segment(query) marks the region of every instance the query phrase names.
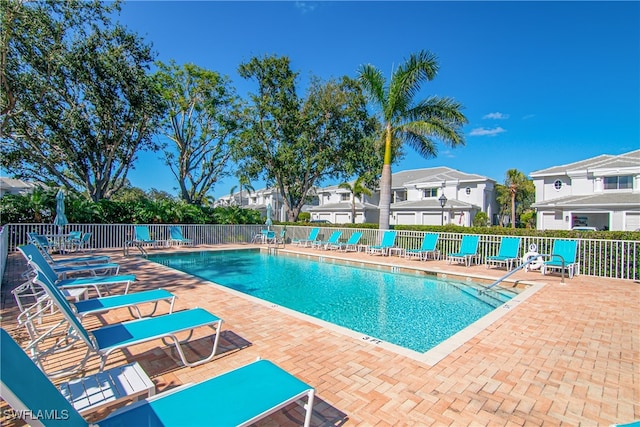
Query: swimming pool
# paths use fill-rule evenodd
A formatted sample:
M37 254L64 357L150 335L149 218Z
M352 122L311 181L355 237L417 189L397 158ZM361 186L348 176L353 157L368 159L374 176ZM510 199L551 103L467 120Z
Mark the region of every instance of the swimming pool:
M411 350L425 352L487 314L502 302L508 301L512 295L498 294L500 300L480 298L475 288L468 283L444 280L413 274L405 274L382 269L367 268L284 255L273 255L257 250L231 250L152 255L149 260L193 275L235 290Z

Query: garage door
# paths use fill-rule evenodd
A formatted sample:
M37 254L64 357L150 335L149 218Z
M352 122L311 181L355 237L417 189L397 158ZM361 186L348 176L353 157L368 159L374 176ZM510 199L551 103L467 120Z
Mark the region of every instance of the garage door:
M415 214L413 213L397 213L396 216L396 224L403 225L415 225Z
M336 213L335 216L335 223L337 224L341 224L350 223L351 221L350 217L351 215L347 213Z
M628 212L626 213L625 222L625 231L633 231L639 229L640 229L640 212Z
M440 213L422 213L422 225L441 225L442 221L442 214Z

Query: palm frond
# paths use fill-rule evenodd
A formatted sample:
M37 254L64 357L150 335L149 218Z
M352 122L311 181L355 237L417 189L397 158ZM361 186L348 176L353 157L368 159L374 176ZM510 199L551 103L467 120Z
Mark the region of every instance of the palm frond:
M423 82L432 80L436 76L439 69L436 56L428 51L421 51L411 55L404 63L399 66L393 74L389 86L389 104L394 106L393 111L407 111L413 100L419 91Z
M376 68L373 65L367 64L360 67L358 78L365 92L375 104L382 109L386 103L386 81L381 71Z

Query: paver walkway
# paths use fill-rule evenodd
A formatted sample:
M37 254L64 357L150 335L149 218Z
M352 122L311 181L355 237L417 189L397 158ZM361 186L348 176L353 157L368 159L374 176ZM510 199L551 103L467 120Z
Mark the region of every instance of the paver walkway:
M224 319L222 341L223 355L197 368L182 368L174 352L158 341L114 353L108 360L107 368L137 360L156 384L159 391L189 382L197 382L253 361L258 357L271 360L316 388L318 398L314 410L313 425L424 426L608 425L640 419L640 283L580 276L561 284L559 275L541 276L539 272L517 273L515 279L546 284L541 289L456 349L433 366L363 340L212 285L207 282L135 257L123 258L119 252L111 252L115 262L122 263L121 273L136 273L138 280L131 291L161 287L178 295L176 310L202 306ZM434 271L477 275L488 278L502 276L503 270L448 265L443 261L419 261L349 253L341 256L357 260L391 263L400 266L423 266ZM7 291L19 282L15 276L25 268L18 254L11 254L3 288L2 326L20 340L25 334L15 326L16 307ZM258 424L263 426L294 425L301 419L299 407L292 405ZM90 326L129 318L125 310L88 321ZM78 359L83 351L70 351L56 361L62 364ZM215 425L215 409L212 401L212 407L205 410L211 425ZM20 425L3 412L0 425ZM88 365L88 373L97 371L97 361L94 357ZM204 350L206 343L196 340L193 351ZM317 250L299 249L303 252L318 254Z

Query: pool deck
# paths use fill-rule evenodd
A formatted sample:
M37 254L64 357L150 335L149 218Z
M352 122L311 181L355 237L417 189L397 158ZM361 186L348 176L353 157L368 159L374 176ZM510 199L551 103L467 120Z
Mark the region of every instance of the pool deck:
M425 360L372 340L247 297L137 257L123 257L121 251L106 251L121 267L121 274L133 273L138 277L130 292L161 287L177 295L176 310L203 307L224 319L218 358L195 368L181 367L174 350L156 341L113 353L108 359L106 369L137 360L161 391L186 383L201 381L263 357L272 361L317 389L312 425L413 426L440 426L607 425L640 420L640 282L579 276L561 283L559 274L543 276L538 272L518 272L512 277L537 289L471 334L459 337L441 356ZM505 275L505 270L474 266L450 265L443 261L421 261L354 253L337 253L287 246L286 251L422 269L441 274L479 277L489 280ZM19 343L27 334L16 326L17 307L9 290L21 283L19 275L25 268L24 260L17 252L9 256L2 288L2 325ZM300 408L293 404L257 424L261 426L298 425L302 417ZM131 318L125 309L84 321L89 328ZM81 345L78 350L70 350L51 360L52 366L72 363L85 353ZM189 349L204 354L209 342L202 331ZM225 408L206 408L203 422L215 425L215 412ZM2 412L0 426L22 425ZM251 245L198 247L194 250L244 248ZM87 365L87 373L97 372L98 362L94 356ZM173 247L170 252L194 249ZM104 417L106 412L99 412L92 419ZM199 417L204 414L184 414Z

